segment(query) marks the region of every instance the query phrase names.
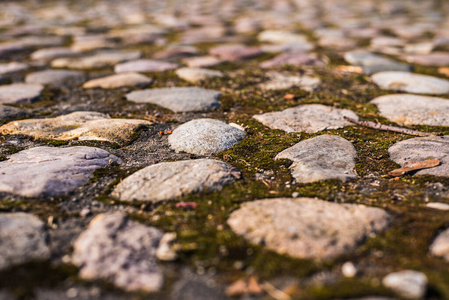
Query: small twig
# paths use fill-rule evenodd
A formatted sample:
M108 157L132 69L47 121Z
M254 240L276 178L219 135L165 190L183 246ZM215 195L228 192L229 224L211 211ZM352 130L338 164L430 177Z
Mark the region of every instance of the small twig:
M410 135L419 136L441 136L442 134L443 133L431 132L424 132L393 126L389 125L385 125L378 123L370 121L359 121L355 119L344 116L343 118L347 121L357 125L363 126L369 128L386 131L390 131L402 133Z

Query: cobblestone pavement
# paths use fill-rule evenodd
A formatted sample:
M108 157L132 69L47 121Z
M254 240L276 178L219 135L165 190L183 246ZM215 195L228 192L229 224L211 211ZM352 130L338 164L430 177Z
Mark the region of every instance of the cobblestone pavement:
M440 0L277 0L205 0L51 1L0 1L0 299L449 299L449 1Z

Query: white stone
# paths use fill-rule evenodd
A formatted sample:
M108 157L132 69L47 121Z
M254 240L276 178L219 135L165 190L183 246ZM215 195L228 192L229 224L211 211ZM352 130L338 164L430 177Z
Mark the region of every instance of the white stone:
M397 293L402 297L408 299L422 299L426 293L427 285L427 279L426 275L420 272L412 270L405 270L397 272L391 273L384 277L382 281L383 285L393 290Z
M39 98L44 88L41 84L15 83L13 84L0 86L0 103L6 103L17 104L28 103L33 102Z
M449 261L449 229L445 229L445 230L438 234L434 241L432 243L429 250L430 254L435 256L442 257L445 261Z
M189 82L195 83L201 81L217 77L223 77L224 75L222 72L218 71L200 68L181 68L176 70L176 74L181 78Z
M93 79L88 81L83 84L83 88L97 88L97 87L105 89L109 89L129 86L136 87L143 87L149 85L153 80L147 76L137 73L124 73L99 78Z
M440 202L429 202L431 203L427 203L426 206L427 207L434 209L441 210L445 210L443 211L449 210L449 204Z
M25 82L28 83L36 84L49 85L53 87L59 87L69 82L74 83L81 83L84 79L84 75L81 71L60 70L56 70L51 69L47 70L35 72L28 74L25 78Z
M390 71L388 72L380 72L375 74L371 77L374 83L376 83L380 88L384 89L408 92L408 93L425 94L444 94L449 93L449 81L447 80L431 76L397 71Z

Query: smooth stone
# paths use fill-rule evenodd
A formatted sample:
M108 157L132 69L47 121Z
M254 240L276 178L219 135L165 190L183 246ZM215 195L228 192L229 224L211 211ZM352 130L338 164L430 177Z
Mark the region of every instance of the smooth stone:
M108 33L108 37L116 38L120 38L122 42L127 45L142 44L149 44L154 43L157 39L162 37L167 31L166 29L152 25L146 24L145 25L135 26L129 28L112 30Z
M135 291L142 290L148 292L153 292L161 289L164 281L162 269L157 263L156 252L163 233L154 227L149 227L130 220L123 213L109 213L96 216L91 222L88 227L76 240L74 244L74 251L72 257L72 263L80 268L79 275L82 279L88 280L103 279L111 281L116 286L128 291Z
M48 37L30 36L28 37L20 38L16 39L12 42L8 42L0 43L0 57L6 55L27 50L31 48L59 46L63 44L64 40L62 37Z
M139 103L152 103L171 110L175 112L202 111L207 111L217 109L220 105L219 100L221 93L216 91L192 87L176 87L174 88L165 88L149 89L131 92L126 95L127 100Z
M402 297L408 299L422 299L425 295L427 288L427 278L424 273L412 270L402 270L404 271L394 272L389 274L383 278L382 283L385 287L390 288Z
M423 94L444 94L449 93L449 81L435 77L424 75L405 72L399 72L391 71L389 72L383 72L377 73L371 76L373 82L377 84L380 88L385 89L393 90L402 91L410 93Z
M355 171L355 158L357 154L355 149L352 143L341 137L332 135L322 135L317 137L308 139L300 142L276 155L275 159L288 159L294 162L289 168L295 180L300 183L308 183L331 179L335 179L343 181L348 181L357 178Z
M138 59L140 60L135 60L119 64L114 67L114 71L117 73L132 72L159 72L166 71L178 68L177 64L162 61L147 59Z
M413 63L425 66L440 67L445 66L449 66L449 53L447 52L432 52L434 53L424 54L412 54L401 56L403 57L401 58L410 63Z
M330 48L341 50L353 49L358 46L357 45L357 41L351 38L341 37L325 36L321 38L320 37L319 44L320 46Z
M432 243L429 250L430 254L438 257L442 257L445 261L449 261L449 229L445 229L445 230L438 234L437 236ZM443 209L447 211L447 208Z
M0 120L4 120L11 119L17 117L23 116L27 114L27 111L17 108L8 106L0 105Z
M449 126L449 99L414 95L408 94L395 94L377 97L370 102L373 103L378 107L381 115L389 120L397 123L401 125L419 125L442 126Z
M59 68L87 69L97 69L111 67L121 62L130 60L137 59L141 56L141 52L139 51L117 52L119 51L103 51L91 56L75 58L59 58L52 60L51 65L52 67Z
M42 146L29 149L10 155L8 160L0 162L0 191L14 194L26 197L53 197L67 194L86 183L90 178L96 169L105 167L115 163L121 163L120 159L104 150L92 147L79 147L59 148Z
M147 86L152 83L152 79L144 75L137 73L130 72L132 73L125 73L108 76L94 79L88 81L83 84L83 88L97 88L110 89L129 86L134 87L143 87Z
M407 72L412 70L410 65L405 64L394 61L394 60L377 55L365 50L353 50L355 51L346 52L344 55L345 60L352 65L361 66L364 73L368 75L371 75L378 72L391 71L403 71Z
M218 65L222 63L224 61L213 56L201 56L199 57L195 57L183 59L183 63L184 63L189 67L193 68L210 67Z
M199 54L198 50L195 47L191 46L180 46L165 50L155 53L153 56L154 59L179 59L187 57L195 56Z
M184 31L181 37L181 42L187 44L205 43L210 42L217 42L221 41L226 33L226 28L220 25L212 26L208 26L196 28L192 28Z
M199 159L193 160L170 162L155 164L138 171L125 179L118 185L114 189L111 196L123 201L141 201L156 202L168 200L188 195L194 193L199 193L205 190L220 190L226 185L240 178L240 171L223 162L211 159Z
M310 198L278 198L276 199L266 199L242 203L240 208L232 213L227 222L233 231L255 244L261 245L280 254L287 254L295 258L318 259L327 259L349 254L367 239L384 230L388 227L391 219L388 213L381 209L362 205L348 204L341 204Z
M218 77L223 77L224 75L222 72L218 71L200 68L181 68L176 70L176 72L177 76L189 82L196 83L205 80Z
M48 48L40 49L32 53L30 57L32 60L36 60L49 61L58 58L65 57L69 57L80 56L79 52L76 51L69 48L61 47L56 47L52 48Z
M357 115L352 111L345 109L339 109L319 104L306 104L283 110L284 111L272 112L253 116L253 118L272 129L279 129L288 132L294 132L303 131L309 133L313 133L328 129L336 129L351 125L353 125L342 118L345 116L354 119L358 119Z
M427 207L434 209L446 211L447 210L449 210L449 204L440 202L429 202L431 203L427 203L426 206ZM449 252L448 254L448 259L449 257Z
M59 87L65 84L70 82L75 83L81 83L84 79L84 73L79 71L61 70L48 69L48 70L40 71L28 74L25 78L25 82L28 83L37 84L48 85L52 87Z
M14 62L10 62L8 63L0 64L0 74L5 74L23 71L27 70L29 67L28 65L24 63Z
M307 38L303 35L281 30L266 30L261 32L260 32L257 37L258 41L263 42L267 42L277 44L283 44L297 42L307 42Z
M209 50L209 54L218 56L221 60L235 61L247 59L256 57L262 55L264 52L258 47L249 47L244 45L238 44L234 44L230 45L225 45L214 47Z
M325 63L317 58L315 55L305 52L289 52L287 53L283 53L279 55L272 59L263 62L259 64L261 68L269 68L280 67L285 65L302 66L325 66Z
M442 162L439 166L427 169L420 170L415 172L414 175L432 175L436 176L449 177L449 136L440 136L436 137L422 137L414 138L399 142L390 147L388 151L391 159L402 166L411 161L422 161L430 158L439 160Z
M12 53L19 52L23 51L29 48L28 46L21 44L17 42L6 42L4 43L0 43L0 57L8 55Z
M46 235L44 230L45 226L43 222L32 214L19 212L15 213L0 213L0 270L16 265L31 261L41 260L45 260L49 258L50 252L46 242Z
M304 41L305 42L301 42L297 41L299 42L292 42L280 44L274 44L262 45L260 48L262 51L271 53L282 52L301 52L313 50L315 47L312 43Z
M40 97L42 92L44 88L42 85L38 84L18 83L13 84L0 86L0 103L11 103L18 104L34 102Z
M105 49L114 48L116 44L109 40L106 36L102 35L89 35L85 36L76 36L71 47L71 49L77 52L86 52L101 49Z
M218 120L212 119L197 119L188 122L176 128L168 138L168 141L172 149L178 152L184 152L201 155L210 155L227 149L231 147L236 143L242 140L246 134L244 130L235 127Z
M318 88L321 82L319 78L307 76L306 75L300 76L294 76L286 74L275 72L270 72L265 75L269 77L269 81L268 81L259 85L262 89L269 90L275 90L288 89L294 87L299 87L302 89L310 92Z
M36 139L69 140L77 139L83 141L91 140L98 141L105 141L122 145L126 144L132 141L136 132L152 124L148 121L135 119L113 119L103 113L84 111L79 111L53 118L37 119L29 119L10 122L0 127L0 134L20 134L30 136Z

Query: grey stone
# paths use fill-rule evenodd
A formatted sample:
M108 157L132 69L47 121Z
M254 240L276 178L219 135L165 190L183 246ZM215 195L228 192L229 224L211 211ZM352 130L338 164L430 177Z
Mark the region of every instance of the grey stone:
M264 53L260 48L256 47L249 47L244 45L238 44L232 44L230 45L223 45L211 48L209 51L210 54L218 56L221 59L231 61L235 61L247 59L259 56Z
M318 88L318 87L321 82L319 78L307 76L307 75L300 76L281 73L275 72L270 72L265 75L269 77L269 81L268 81L259 85L262 89L271 90L275 90L288 89L294 87L299 87L302 89L310 92Z
M99 78L93 79L88 81L83 84L83 88L97 88L97 87L105 89L109 89L129 86L134 87L143 87L147 86L152 83L152 79L144 75L137 73L124 73Z
M112 51L103 51L91 56L75 58L58 58L51 61L51 66L55 68L62 68L85 69L95 69L106 68L111 67L121 62L136 59L141 56L141 51L130 51L126 52Z
M141 59L139 60L135 60L119 64L115 66L114 70L116 73L133 72L159 72L166 71L178 68L177 64L162 61L147 59Z
M0 106L0 120L5 120L9 119L26 115L27 113L25 110L19 109L18 108L1 105Z
M408 299L422 299L425 295L427 288L427 278L424 273L412 270L402 270L404 271L395 272L391 273L384 277L382 281L383 285L393 290L402 297Z
M166 88L150 89L132 92L127 94L126 98L130 101L141 103L152 103L171 110L175 112L202 111L214 110L220 106L218 100L221 94L216 91L199 88L189 87L176 87L174 88Z
M276 44L283 44L295 42L307 42L307 38L304 35L281 30L266 30L258 34L257 39L261 42L268 42Z
M278 129L290 132L304 131L308 133L313 133L328 129L336 129L351 125L353 125L343 119L344 116L349 117L354 119L358 119L357 115L352 111L344 109L339 109L319 104L307 104L305 105L301 105L278 112L271 112L253 116L253 118L272 129Z
M194 160L159 163L142 169L123 180L114 190L111 195L123 201L133 200L142 201L156 202L178 198L193 193L197 193L206 190L220 190L227 184L232 182L240 177L240 172L231 166L223 162L210 159L200 159Z
M406 64L400 63L388 58L377 55L365 50L353 50L355 51L346 52L344 56L345 60L352 65L361 66L364 73L370 75L378 72L389 71L411 71L411 66Z
M29 67L28 65L24 63L14 62L10 62L8 63L0 64L0 74L5 74L23 71L27 70Z
M367 239L375 234L384 230L388 227L391 218L383 209L352 204L339 204L311 198L278 198L276 199L266 199L243 203L240 208L232 213L228 219L228 223L232 230L255 244L263 245L270 250L298 258L309 258L324 259L333 258L350 253Z
M302 141L278 154L274 159L288 159L294 161L290 167L293 176L298 183L309 183L323 180L334 179L345 181L351 180L356 178L355 169L355 158L357 153L352 143L341 137L330 135L323 135Z
M168 139L171 148L178 152L182 151L184 152L201 155L211 155L229 148L244 138L246 134L244 130L228 125L221 121L213 119L197 119L188 122L176 128Z
M49 258L50 252L46 242L46 235L44 229L44 223L32 214L19 212L17 213L0 213L0 270L16 265L35 260L45 260Z
M211 275L198 275L194 273L189 270L184 269L181 273L181 279L176 282L173 287L171 291L170 300L212 300L210 299L219 300L225 300L229 299L225 294L223 290L215 281Z
M390 71L388 72L380 72L375 74L371 77L374 83L376 83L380 88L385 89L401 91L419 94L444 94L449 93L449 81L431 76L395 71Z
M96 169L108 166L114 163L121 163L120 159L102 149L90 147L81 147L59 148L49 147L43 146L21 151L15 154L10 155L8 160L0 162L0 191L20 195L26 197L50 197L68 194L75 189L85 184Z
M187 81L194 83L212 78L219 77L223 77L224 75L222 72L213 70L198 68L181 68L176 70L176 74L181 78Z
M195 47L191 46L176 46L162 51L156 52L153 56L154 59L168 59L172 60L177 59L199 55L198 51Z
M224 61L213 56L199 56L201 57L197 57L187 58L182 61L189 67L193 68L210 67L218 65L222 63Z
M389 120L402 125L414 125L449 126L449 99L422 96L406 94L397 94L393 95L387 95L378 97L370 101L378 107L381 115Z
M449 53L447 52L432 52L434 53L422 54L411 54L402 56L402 59L406 60L408 62L426 66L430 66L434 67L441 66L449 66Z
M305 52L286 52L288 53L283 53L279 55L272 59L267 60L259 64L261 68L268 68L281 67L286 65L301 66L325 66L325 63L316 57L316 55Z
M438 234L434 241L432 243L429 250L430 254L435 256L442 257L445 261L449 261L449 229L445 229L445 230Z
M47 85L54 87L59 87L65 84L70 83L80 83L84 80L84 76L83 72L78 71L62 70L54 70L50 69L48 70L40 71L28 74L25 78L25 82L28 83Z
M12 103L17 104L34 102L40 97L42 92L44 88L41 84L14 83L9 85L0 86L0 103Z
M273 44L263 45L259 48L263 51L272 53L279 52L300 52L313 50L315 47L312 43L304 41L298 41L296 42L292 42L280 44Z
M36 60L49 61L57 58L66 57L71 57L80 56L79 52L76 51L69 48L61 47L56 47L52 48L48 48L40 49L32 53L30 57L32 60Z
M128 291L136 291L141 290L149 292L161 290L164 281L162 270L157 263L156 252L163 233L154 227L148 227L131 220L121 213L100 214L92 220L87 230L78 237L74 244L74 252L72 256L72 263L80 267L79 276L86 280L104 279L112 282L117 286Z

